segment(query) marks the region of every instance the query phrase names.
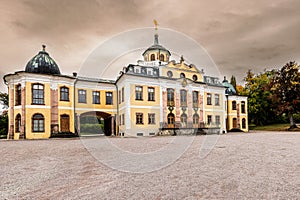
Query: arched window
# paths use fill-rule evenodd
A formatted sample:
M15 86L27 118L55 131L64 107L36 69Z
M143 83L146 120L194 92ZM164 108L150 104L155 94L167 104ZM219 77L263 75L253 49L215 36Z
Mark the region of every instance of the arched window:
M198 114L194 114L193 117L193 124L195 124L195 125L199 123L199 115Z
M199 92L198 91L194 91L192 92L193 96L193 108L198 108L199 100Z
M169 128L174 128L175 121L175 117L173 113L169 113L167 117L168 125Z
M242 120L242 128L245 129L246 129L246 119L244 117Z
M44 104L44 85L37 83L36 84L32 84L32 104Z
M69 88L64 86L60 88L60 100L63 101L69 101Z
M185 78L185 74L183 73L181 73L180 76L180 78Z
M245 101L242 101L241 104L241 113L246 113L245 106Z
M162 54L160 54L160 61L164 61L165 59L164 55Z
M181 107L186 107L187 105L187 91L183 89L181 90L180 91L180 99Z
M167 91L167 105L170 106L174 106L174 89L170 88L168 88Z
M17 114L15 120L15 132L20 132L21 122L21 115L19 114Z
M232 101L232 110L236 110L236 101Z
M15 96L16 100L15 98L15 105L21 105L21 84L17 84L19 85L16 85L16 89Z
M181 119L182 127L186 127L187 123L187 115L184 113L183 113L180 118Z
M150 59L151 61L155 61L155 54L151 54Z
M212 94L211 93L207 93L207 105L212 105Z
M41 114L34 114L32 118L32 131L35 132L44 132L44 116Z

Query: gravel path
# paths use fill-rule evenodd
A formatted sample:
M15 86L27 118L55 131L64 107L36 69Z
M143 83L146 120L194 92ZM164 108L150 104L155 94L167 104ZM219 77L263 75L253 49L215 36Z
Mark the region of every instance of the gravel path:
M204 142L211 136L199 136L195 137L181 136L175 137L109 138L100 137L96 138L78 139L64 139L9 141L0 140L0 149L2 153L0 161L0 199L300 199L300 133L272 132L258 132L256 133L234 133L219 136L217 142L207 156L202 159L199 155ZM145 164L142 157L136 160L114 154L108 146L104 146L104 141L119 149L122 155L122 151L134 156L150 156L155 152L160 156L156 158L162 162L168 158L169 151L176 152L169 149L182 145L177 141L189 141L187 148L177 159L165 166L154 169L150 172L144 173L125 172L114 169L99 161L99 156L108 160L107 154L112 156L109 161L114 162L117 158L121 167L137 165L137 170L142 169Z

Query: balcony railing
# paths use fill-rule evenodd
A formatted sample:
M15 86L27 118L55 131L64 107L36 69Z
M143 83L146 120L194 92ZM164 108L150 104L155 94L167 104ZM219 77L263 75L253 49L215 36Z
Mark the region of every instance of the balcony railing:
M191 122L185 123L187 124L180 122L182 121L175 121L175 123L173 124L169 124L166 122L161 122L160 125L160 129L173 128L177 128L175 129L182 128L220 128L220 124L218 123L208 123L210 124L203 122L199 122L198 124L194 124Z

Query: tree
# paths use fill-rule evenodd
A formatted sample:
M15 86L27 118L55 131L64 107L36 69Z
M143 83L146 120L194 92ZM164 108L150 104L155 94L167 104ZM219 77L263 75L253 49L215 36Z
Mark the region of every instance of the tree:
M9 94L5 93L0 92L0 102L4 107L2 108L8 108L9 100L8 95Z
M0 115L0 139L5 138L7 137L8 129L8 114L6 110Z
M281 68L282 69L276 71L275 75L272 82L273 86L272 85L272 90L275 96L274 95L273 101L281 105L279 106L278 107L278 112L281 113L286 113L289 119L290 123L290 128L295 128L297 127L294 121L293 117L293 113L296 113L300 111L300 74L299 70L300 70L299 64L298 66L296 62L290 62L286 64Z
M4 110L0 116L0 139L2 138L6 138L8 131L8 114L7 110ZM8 108L8 104L9 100L8 95L9 94L0 92L0 104L2 104L3 108Z
M233 86L236 91L237 91L237 87L236 80L235 76L232 75L230 82L231 85Z
M248 97L248 111L249 121L257 125L263 125L274 122L276 117L274 105L272 101L272 94L270 90L271 86L270 82L271 78L274 74L274 71L266 71L257 75L256 75L249 69L245 78L245 87L240 91L240 95L244 95Z

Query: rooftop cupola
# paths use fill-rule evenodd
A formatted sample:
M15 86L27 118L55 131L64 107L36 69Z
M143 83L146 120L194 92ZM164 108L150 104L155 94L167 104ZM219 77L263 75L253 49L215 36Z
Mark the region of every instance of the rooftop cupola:
M25 70L25 72L35 73L44 74L52 74L52 75L56 74L60 75L61 74L58 66L56 63L49 55L46 51L46 45L42 45L42 50L27 63Z
M170 51L166 49L166 48L159 44L159 36L157 32L157 28L158 24L156 20L154 20L155 28L154 40L154 44L151 46L142 54L144 58L144 61L155 61L160 60L158 61L168 62L171 55Z

